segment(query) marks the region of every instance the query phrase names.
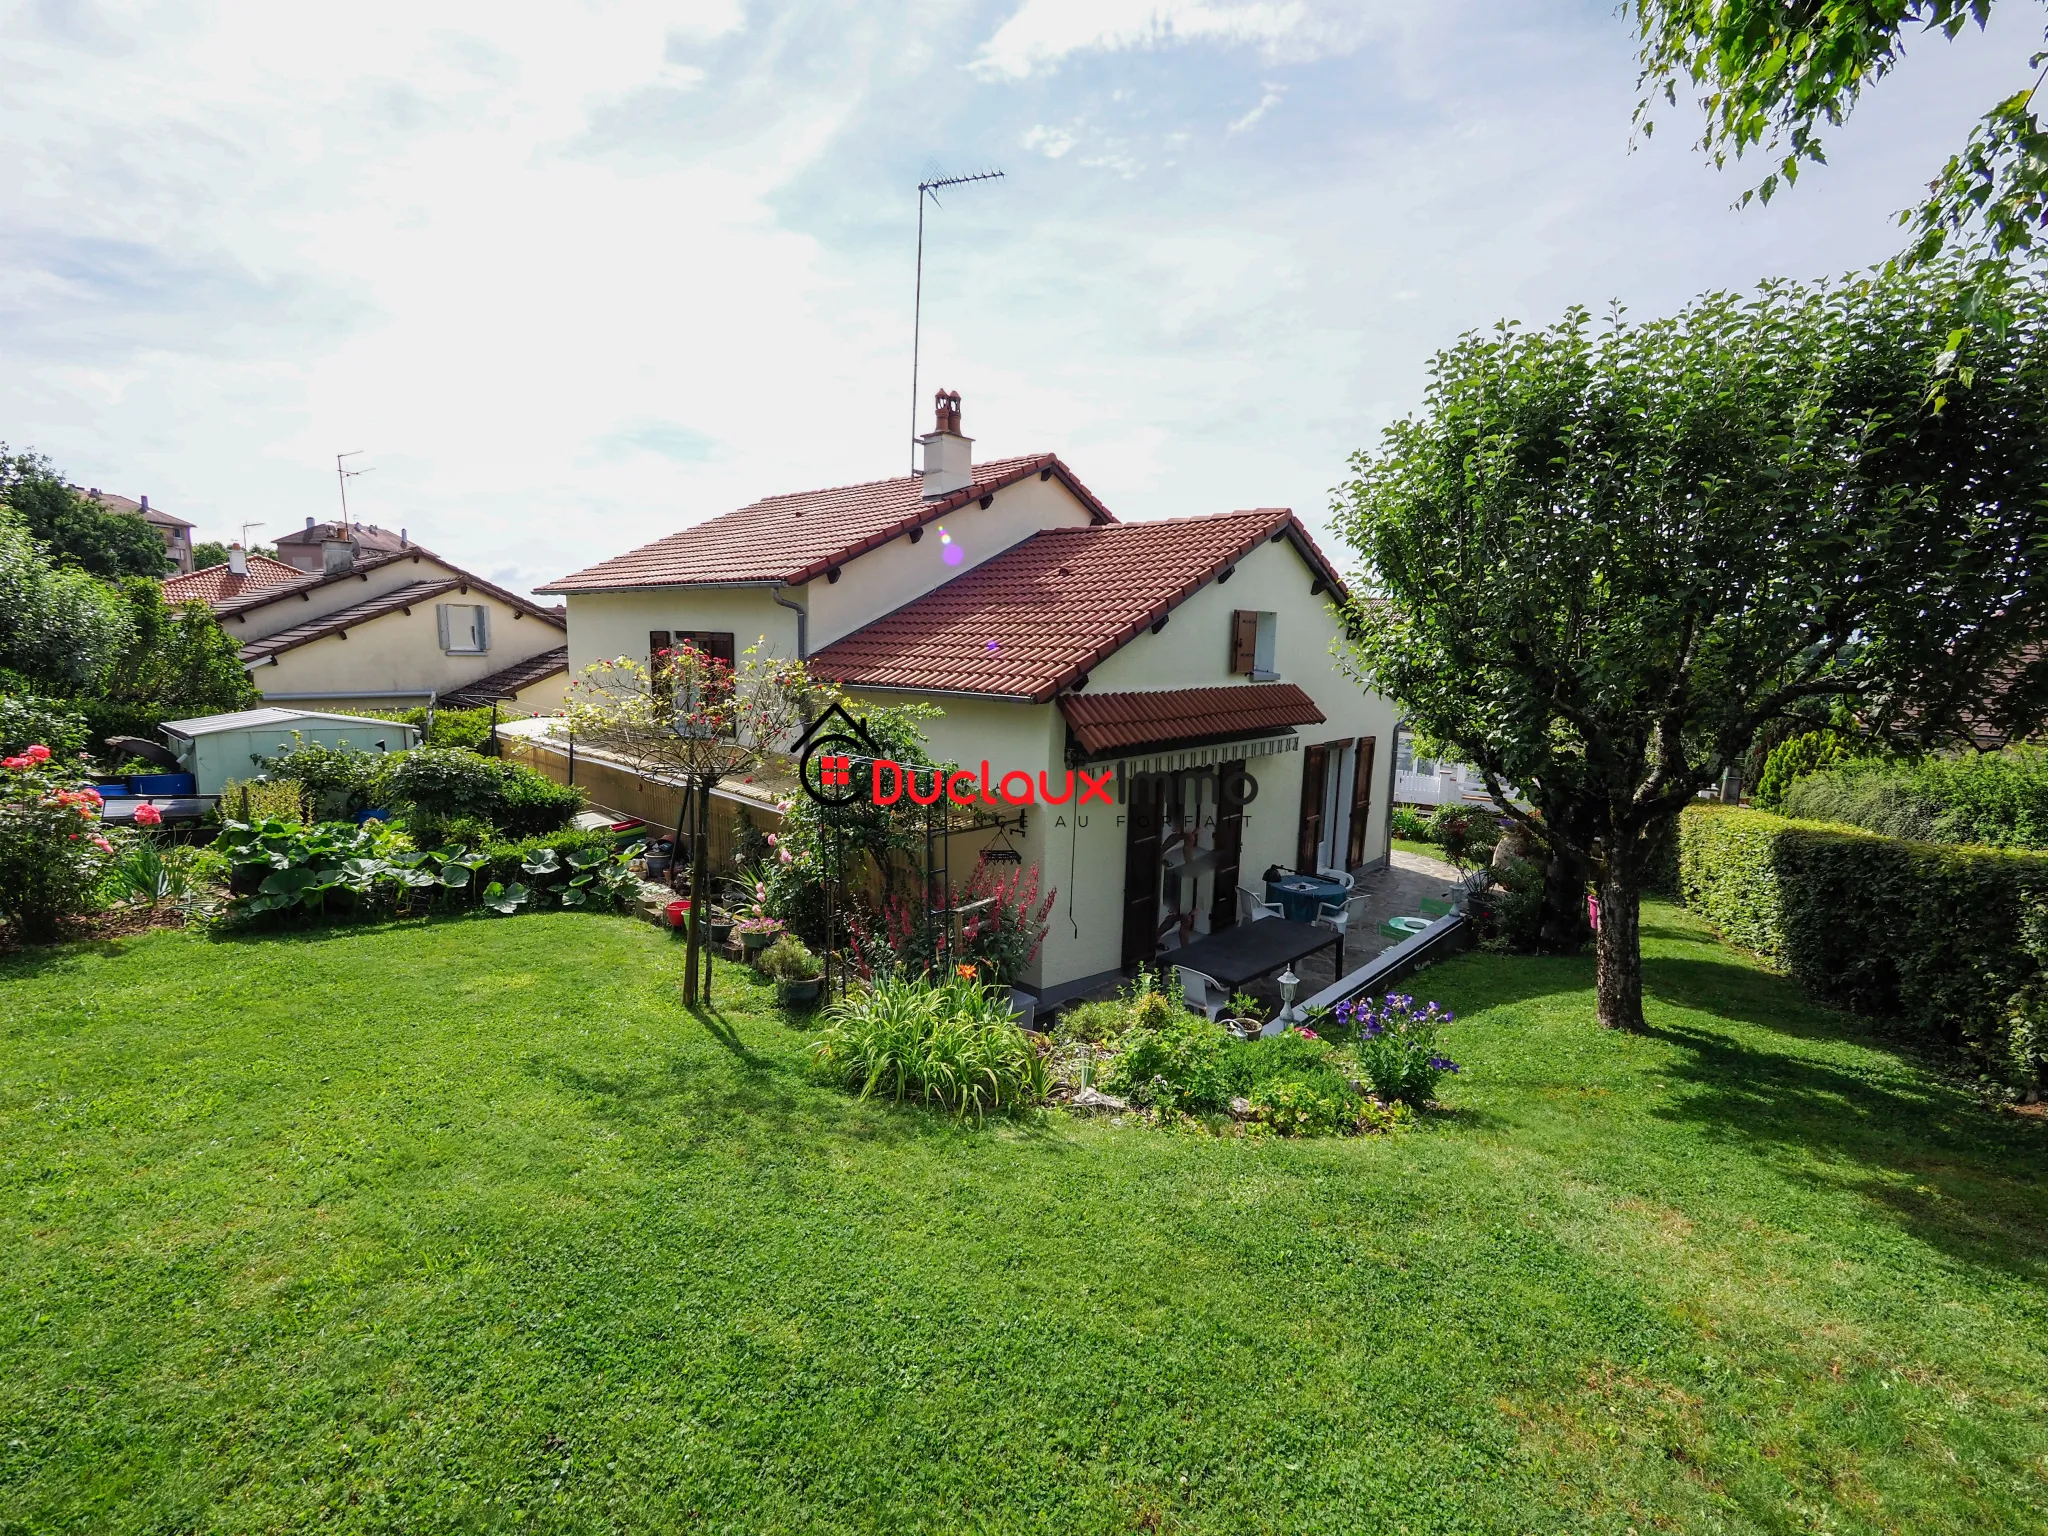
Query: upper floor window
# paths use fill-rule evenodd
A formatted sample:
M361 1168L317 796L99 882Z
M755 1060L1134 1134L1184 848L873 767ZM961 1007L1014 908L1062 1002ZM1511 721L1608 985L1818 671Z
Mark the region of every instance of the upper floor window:
M1254 681L1271 681L1279 676L1276 663L1277 614L1269 611L1238 610L1233 612L1230 672L1249 676Z
M448 654L482 654L490 649L489 609L482 605L454 604L437 604L437 616L441 648Z

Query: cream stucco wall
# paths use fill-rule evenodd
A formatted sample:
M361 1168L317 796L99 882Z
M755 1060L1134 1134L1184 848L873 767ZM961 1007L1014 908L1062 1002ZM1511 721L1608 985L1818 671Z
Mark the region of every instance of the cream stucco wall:
M994 493L991 505L984 510L975 502L924 528L916 544L906 534L847 563L837 584L821 578L810 584L809 644L814 651L896 609L1044 529L1088 525L1088 511L1057 478L1042 480L1035 475ZM957 547L963 554L957 565L945 562L947 548Z
M404 691L424 696L429 689L444 693L482 679L527 657L560 646L562 631L472 587L467 594L452 591L413 605L410 613L396 610L337 634L314 640L251 667L251 682L265 695L307 695L340 702L357 695ZM444 602L482 605L490 611L491 649L481 654L447 654L441 648L435 607Z
M679 588L567 594L571 680L593 664L623 656L645 665L650 631L733 632L737 651L743 651L760 640L771 654L787 658L797 656L796 614L772 601L771 587ZM783 593L794 601L803 602L802 587Z

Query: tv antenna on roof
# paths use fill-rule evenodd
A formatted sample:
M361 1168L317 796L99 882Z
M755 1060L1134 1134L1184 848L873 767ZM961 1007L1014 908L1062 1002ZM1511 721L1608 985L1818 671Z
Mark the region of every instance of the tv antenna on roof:
M346 480L374 471L370 469L347 470L342 462L348 457L361 456L363 449L336 454L338 480L340 485L342 516L341 526L344 536L350 531L350 520L346 500Z
M934 206L941 206L937 196L938 189L1004 178L1005 173L999 169L989 169L967 175L930 177L918 184L918 212L916 278L913 330L913 358L911 435L913 452L912 475L919 473L914 450L918 440L918 383L921 317L922 254L925 206L928 197Z

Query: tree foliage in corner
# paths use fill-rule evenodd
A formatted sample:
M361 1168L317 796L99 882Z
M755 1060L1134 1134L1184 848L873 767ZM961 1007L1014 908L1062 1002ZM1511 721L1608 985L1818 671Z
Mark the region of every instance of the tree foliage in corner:
M111 580L126 576L162 577L172 571L160 534L140 516L106 510L70 489L47 458L31 452L13 454L0 442L0 504L14 510L31 536L42 543L55 563L75 567L95 577Z
M1809 164L1825 163L1824 130L1841 125L1867 90L1901 66L1910 34L1952 40L1972 24L1982 30L1990 18L1991 0L1628 0L1640 41L1642 97L1635 118L1646 134L1654 130L1654 102L1675 103L1681 87L1695 92L1706 122L1697 145L1719 168L1755 149L1773 158L1772 167L1740 200L1769 199ZM1948 158L1920 204L1899 216L1913 231L1908 264L1932 260L1952 241L1980 253L1967 319L1982 305L2004 310L2003 271L2015 258L2034 257L2048 207L2048 143L2034 105L2046 52L2027 59L2028 81L2015 74L2014 90L1985 110L1962 150Z
M1760 729L1791 717L1819 724L1846 698L1873 732L1941 740L1983 717L2039 725L2048 696L2048 659L2028 646L2048 633L2048 584L2034 580L2048 546L2048 323L2036 298L2001 333L1985 335L1974 386L1939 412L1927 405L1929 378L1968 279L1951 263L1827 286L1767 285L1754 296L1708 295L1673 318L1638 325L1576 311L1550 329L1469 335L1434 360L1426 410L1388 429L1379 452L1355 455L1335 516L1379 586L1352 607L1356 671L1403 706L1417 726L1483 769L1498 798L1517 785L1538 814L1510 811L1600 890L1598 1007L1604 1024L1641 1027L1638 897L1681 809L1743 755Z

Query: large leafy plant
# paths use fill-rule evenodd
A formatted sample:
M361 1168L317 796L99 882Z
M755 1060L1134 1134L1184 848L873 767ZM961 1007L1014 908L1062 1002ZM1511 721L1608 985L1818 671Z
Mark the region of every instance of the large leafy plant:
M833 1003L824 1013L824 1032L810 1049L819 1073L861 1095L936 1103L963 1118L1035 1104L1045 1095L1045 1068L1037 1048L1015 1022L1006 1003L969 979L957 977L942 986L909 979L885 980Z

